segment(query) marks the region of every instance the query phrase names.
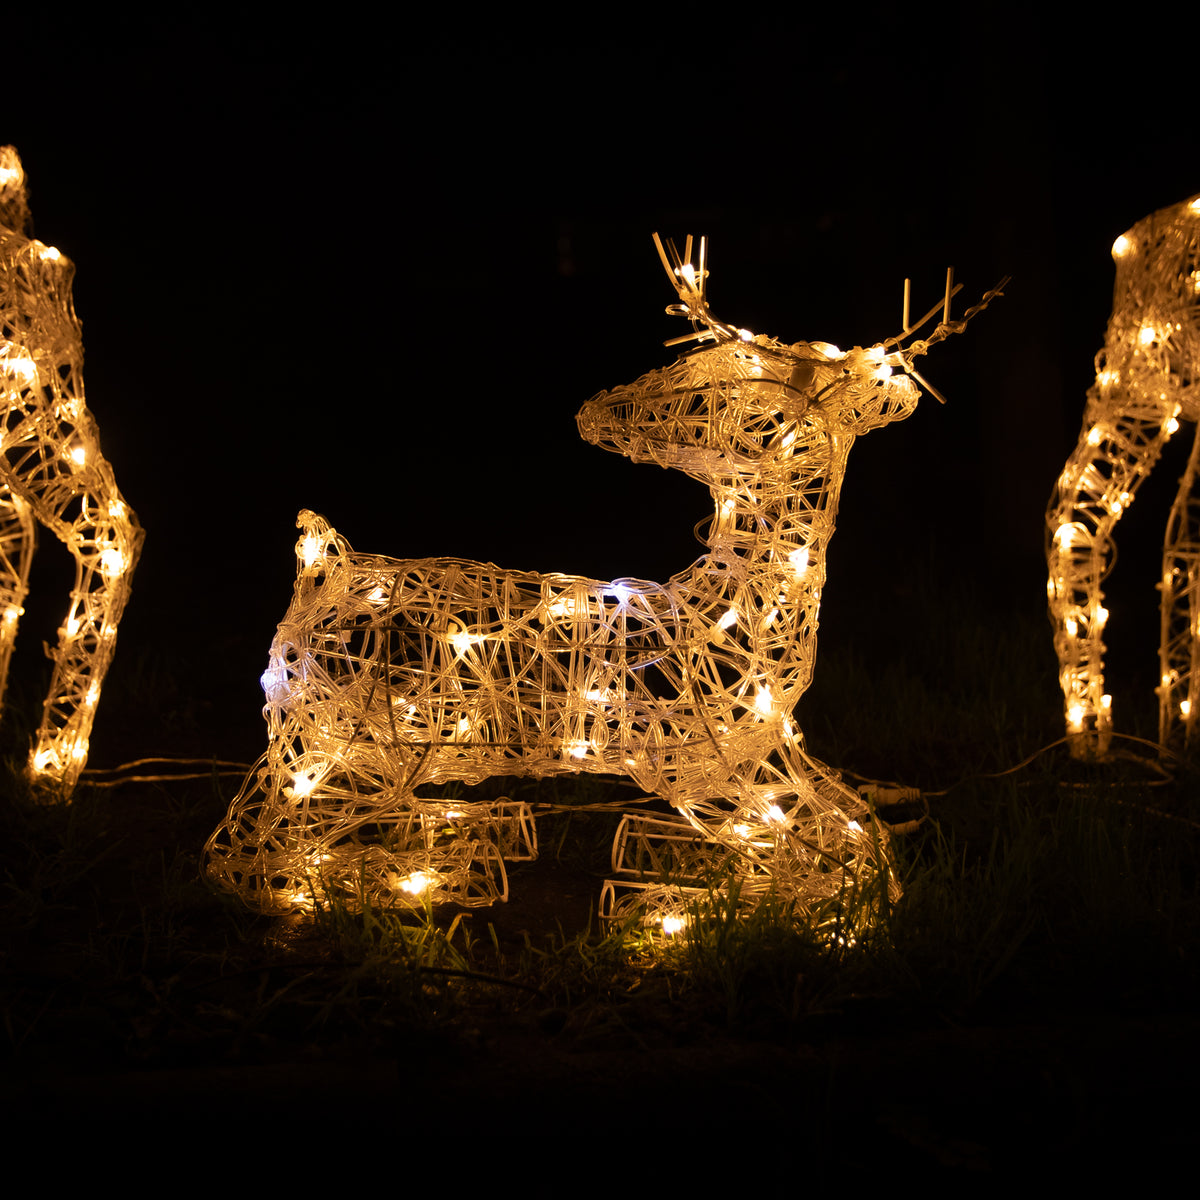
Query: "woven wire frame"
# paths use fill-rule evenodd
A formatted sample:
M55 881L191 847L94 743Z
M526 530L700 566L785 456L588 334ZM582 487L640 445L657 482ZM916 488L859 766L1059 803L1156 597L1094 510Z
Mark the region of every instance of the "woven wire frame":
M621 825L601 912L616 920L640 909L664 929L692 895L735 885L746 904L778 896L804 920L820 920L852 889L871 882L893 900L899 895L883 833L858 795L807 753L791 713L812 677L825 558L850 449L857 435L911 414L919 397L911 362L1000 293L993 290L958 323L945 320L924 340L843 351L824 343L784 344L716 322L706 306L703 241L695 268L689 240L684 256L658 246L677 292L698 344L673 364L587 402L576 418L584 439L634 459L684 471L707 485L715 502L702 557L665 583L513 571L458 559L401 560L357 553L325 519L307 510L299 515L298 580L263 677L270 747L205 848L209 873L260 910L281 911L369 893L373 902L486 904L504 897L503 861L537 852L532 820L525 806L467 806L449 822L446 801L415 794L452 780L472 785L494 775L618 774L670 805L678 817L629 818Z
M1081 435L1055 486L1046 514L1049 606L1071 752L1078 757L1102 757L1109 749L1113 730L1112 701L1104 686L1104 635L1108 617L1102 584L1115 558L1115 527L1182 422L1200 418L1200 195L1145 217L1115 241L1112 252L1116 268L1114 302L1104 344L1096 359L1097 378L1088 393ZM1159 737L1161 745L1180 750L1191 743L1200 677L1196 670L1200 604L1200 502L1194 497L1198 449L1194 446L1168 521L1164 547L1161 608Z
M52 679L27 769L37 795L45 799L68 799L86 762L92 724L143 540L142 530L115 483L111 467L101 453L97 425L86 404L83 390L81 330L72 303L73 264L58 250L30 237L24 170L13 147L0 147L0 691L2 695L25 598L37 524L55 533L75 559L76 575L69 608L54 650Z

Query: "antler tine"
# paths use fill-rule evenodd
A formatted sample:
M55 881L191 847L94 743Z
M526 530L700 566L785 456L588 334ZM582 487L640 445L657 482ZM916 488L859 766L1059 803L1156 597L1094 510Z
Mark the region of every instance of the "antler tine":
M691 264L691 234L686 242L684 258L680 258L678 249L671 238L667 238L666 251L663 247L658 234L654 234L654 245L659 249L659 256L673 287L687 306L689 313L696 307L697 292L701 294L697 298L703 300L703 280L698 288L695 280L696 270Z
M673 242L668 238L667 245L672 255L668 259L668 254L658 233L656 231L652 236L662 264L673 286L678 288L678 277L677 272L680 265L677 253Z
M954 333L962 332L971 318L987 307L991 300L1003 295L1002 289L1010 280L1010 276L1003 277L996 286L984 294L977 304L967 309L961 318L952 322L948 320L950 301L962 288L963 284L952 285L953 276L951 267L947 273L947 290L942 300L900 334L886 340L883 344L884 348L895 346L935 316L941 309L943 318L927 338L917 340L895 352L900 361L889 358L893 364L901 367L941 403L946 403L944 397L912 366L915 357L926 353L930 347Z
M688 236L685 248L686 256L681 258L673 239L667 239L665 250L659 235L655 233L653 238L661 260L674 288L684 304L683 309L679 306L670 306L667 311L675 316L681 312L694 320L703 318L697 316L698 312L703 313L705 308L703 293L703 276L696 283L696 272L690 262L692 237Z
M696 327L702 324L706 328L695 328L691 334L668 340L663 344L670 346L697 339L710 338L717 341L720 337L735 338L740 332L715 318L708 308L706 292L707 260L707 239L701 235L699 242L699 267L693 267L691 261L694 238L689 234L685 243L685 254L682 260L673 241L668 238L665 245L656 232L652 236L665 270L683 303L666 307L668 314L688 317Z
M919 340L900 351L907 361L919 354L927 352L928 347L944 339L952 333L961 332L973 317L988 306L992 300L1003 295L1003 288L1011 281L1011 276L1005 276L974 305L966 310L962 317L955 321L942 320L927 338ZM946 296L900 334L889 338L883 343L884 347L896 346L935 316L941 309L944 319L951 298L961 290L963 285L959 283L948 289Z
M885 340L884 347L897 345L905 338L911 335L935 316L940 311L944 312L950 298L957 294L962 289L963 285L959 283L951 288L946 297L940 300L917 320L912 322L899 334ZM929 338L923 342L914 344L923 347L929 345ZM920 353L924 352L923 348L915 352ZM906 350L902 352L907 355L910 351ZM970 310L972 314L976 310Z

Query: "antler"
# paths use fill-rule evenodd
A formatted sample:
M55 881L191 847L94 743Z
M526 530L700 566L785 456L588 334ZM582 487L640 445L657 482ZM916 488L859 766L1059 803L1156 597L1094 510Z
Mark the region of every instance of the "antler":
M700 236L698 266L692 266L693 237L688 234L682 258L673 240L667 239L665 247L657 231L653 239L663 265L682 302L666 307L667 314L684 316L692 321L694 329L692 333L668 340L664 344L668 346L703 339L753 341L755 336L749 331L720 322L709 310L706 292L707 239ZM902 332L886 340L881 347L886 353L889 347L897 347L885 356L887 363L911 376L942 404L946 399L911 365L917 356L927 353L929 348L953 334L962 332L971 318L987 307L991 300L1003 295L1003 288L1011 279L1007 275L958 320L950 321L950 301L963 287L953 282L953 268L948 268L944 298L915 322L910 323L908 317L910 281L905 279L903 322ZM916 340L903 349L900 344L936 315L940 308L943 318L927 338Z
M962 289L962 284L953 285L953 267L947 269L946 290L943 301L935 305L918 320L910 324L908 320L910 281L905 279L903 322L902 332L883 342L883 348L899 344L942 310L942 319L928 337L912 342L908 347L892 352L887 359L890 365L897 366L911 376L942 404L946 399L913 367L912 362L916 356L927 353L929 348L952 334L963 332L972 317L987 307L991 300L1003 295L1002 289L1011 279L1006 275L957 321L950 321L950 300Z
M709 310L706 295L706 254L707 240L702 235L699 241L699 266L694 268L691 262L693 243L691 234L686 237L684 254L681 258L673 241L668 238L665 250L657 231L653 239L666 272L683 303L666 307L667 314L685 316L691 320L695 328L693 333L665 341L667 346L708 338L717 341L722 339L753 340L753 333L721 322Z

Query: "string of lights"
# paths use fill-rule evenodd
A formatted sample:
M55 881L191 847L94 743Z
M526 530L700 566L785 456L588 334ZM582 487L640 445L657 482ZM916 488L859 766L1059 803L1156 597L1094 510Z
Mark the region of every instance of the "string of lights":
M684 921L688 901L722 879L736 879L742 901L754 904L771 889L812 920L849 885L875 879L896 897L885 833L859 795L808 753L791 713L813 675L819 607L842 483L854 438L913 413L919 397L913 361L999 295L1001 284L958 321L951 321L952 279L937 307L910 326L906 293L902 334L879 345L845 351L824 342L786 344L718 321L707 307L707 244L688 238L683 255L655 237L659 253L693 332L674 341L694 344L673 364L584 403L576 421L585 440L638 461L681 470L708 486L715 504L700 559L665 583L514 571L455 558L402 560L358 553L322 516L301 511L297 582L262 679L269 744L206 847L207 869L216 882L264 912L311 908L335 894L347 902L489 904L508 895L504 862L537 854L536 827L529 806L511 801L466 803L425 794L449 781L586 772L624 775L674 813L629 812L620 824L600 905L603 917L640 919L669 933ZM922 340L915 331L940 312L942 321Z

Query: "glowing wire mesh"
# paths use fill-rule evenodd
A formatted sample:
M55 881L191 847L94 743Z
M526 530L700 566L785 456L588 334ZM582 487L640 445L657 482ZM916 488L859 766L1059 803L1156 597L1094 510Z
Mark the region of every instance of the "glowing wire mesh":
M658 249L682 303L668 310L690 317L701 344L671 366L588 401L576 418L584 439L632 458L684 471L709 486L715 505L703 557L664 584L516 572L458 559L399 560L357 553L317 514L300 513L299 574L292 603L276 634L264 682L270 746L206 847L208 870L217 881L264 911L308 906L333 892L383 903L424 896L482 905L508 895L503 860L536 854L534 822L524 805L465 804L416 796L413 789L454 779L473 784L493 775L623 774L672 805L680 817L626 816L618 832L602 912L613 918L635 911L670 931L681 921L682 900L726 869L739 878L742 898L752 901L772 885L809 915L852 880L888 872L884 838L857 794L806 753L791 711L811 679L825 561L849 451L856 435L911 414L918 400L911 360L966 323L943 321L926 340L843 351L824 343L787 345L718 323L706 306L703 240L695 268L690 237L682 262L672 244Z
M1108 617L1101 585L1114 559L1114 528L1182 420L1197 421L1200 410L1200 196L1149 215L1116 240L1111 251L1117 268L1114 301L1103 350L1096 356L1097 379L1089 391L1080 439L1058 480L1047 511L1048 596L1072 753L1081 758L1105 754L1112 735L1111 697L1104 690L1102 634ZM1197 701L1200 612L1200 500L1194 495L1200 440L1193 447L1168 523L1164 548L1161 612L1160 742L1177 746L1190 739Z
M24 171L13 147L0 147L0 697L3 690L28 584L29 567L35 543L35 521L52 531L67 547L77 563L70 607L53 653L54 669L41 723L29 761L29 773L38 791L51 798L69 796L86 761L90 731L144 534L116 486L111 468L100 452L98 430L83 395L81 331L70 296L74 265L57 250L29 237Z

